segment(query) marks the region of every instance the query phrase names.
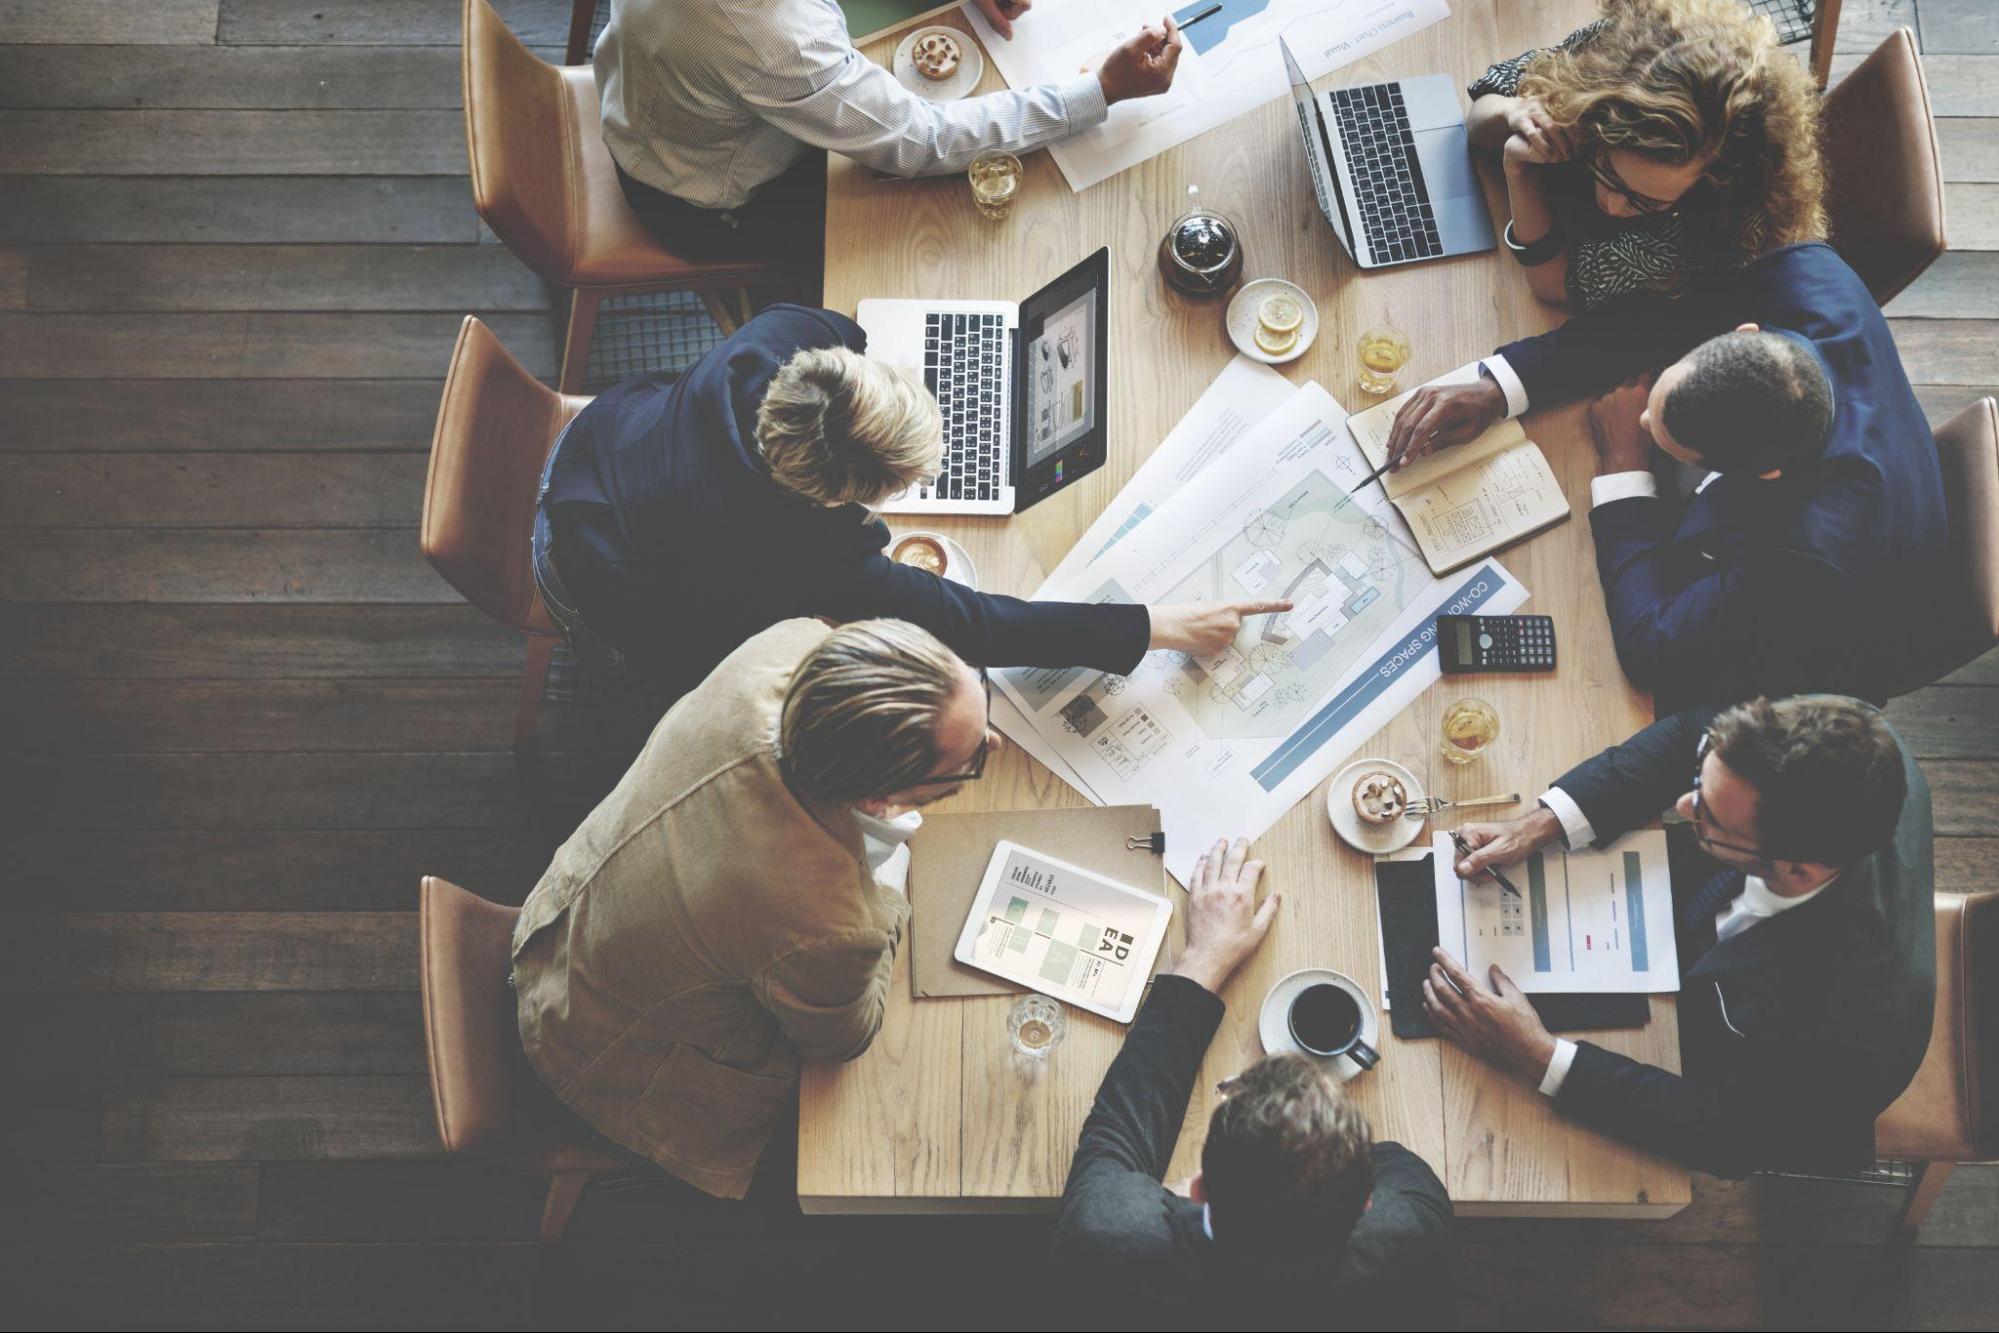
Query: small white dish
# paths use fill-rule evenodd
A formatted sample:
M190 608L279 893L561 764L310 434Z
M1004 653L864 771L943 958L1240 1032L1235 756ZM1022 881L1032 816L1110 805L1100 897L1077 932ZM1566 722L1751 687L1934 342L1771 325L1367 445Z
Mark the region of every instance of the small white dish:
M1228 334L1235 347L1243 354L1254 360L1271 365L1285 364L1302 355L1314 343L1319 327L1319 316L1315 304L1302 288L1286 280L1275 278L1261 278L1245 284L1230 301L1225 318ZM1257 346L1255 336L1259 323L1259 312L1264 300L1280 294L1290 296L1300 304L1303 319L1291 349L1279 356L1268 353Z
M1409 845L1423 829L1425 822L1399 814L1390 822L1378 825L1362 821L1352 804L1353 786L1364 773L1377 770L1390 773L1401 780L1410 803L1424 799L1424 790L1413 771L1389 759L1357 759L1334 775L1327 790L1326 803L1329 820L1340 838L1355 849L1374 856L1386 855Z
M1354 980L1339 972L1322 968L1307 968L1280 978L1266 996L1259 1011L1258 1028L1261 1043L1266 1054L1301 1054L1317 1060L1344 1083L1362 1072L1362 1066L1347 1056L1322 1057L1303 1050L1291 1036L1288 1018L1291 1004L1299 992L1312 985L1323 983L1335 985L1356 998L1362 1017L1360 1040L1375 1051L1380 1051L1377 1008Z
M976 564L962 545L941 532L917 529L893 533L889 549L893 550L896 543L911 537L923 537L939 543L946 552L947 565L942 577L974 591L980 589Z
M984 74L984 56L975 38L961 30L950 26L932 25L915 29L899 43L893 57L892 73L903 86L917 95L931 101L957 100L970 95ZM962 55L958 70L947 79L932 81L916 69L912 56L914 46L919 39L931 33L941 33L958 42Z

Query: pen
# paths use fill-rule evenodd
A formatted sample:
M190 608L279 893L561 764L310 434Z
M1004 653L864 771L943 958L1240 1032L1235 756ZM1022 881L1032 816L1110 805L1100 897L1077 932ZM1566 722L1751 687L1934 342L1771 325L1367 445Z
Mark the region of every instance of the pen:
M1196 24L1221 12L1224 7L1222 3L1216 3L1211 5L1179 25L1179 30L1183 33Z
M1382 465L1370 473L1351 489L1350 495L1356 495L1380 478L1387 472L1392 469L1397 460L1397 456L1391 455Z
M1503 891L1517 898L1523 896L1515 885L1496 869L1488 867L1487 871ZM1449 834L1461 856L1469 856L1474 851L1459 833L1454 830Z

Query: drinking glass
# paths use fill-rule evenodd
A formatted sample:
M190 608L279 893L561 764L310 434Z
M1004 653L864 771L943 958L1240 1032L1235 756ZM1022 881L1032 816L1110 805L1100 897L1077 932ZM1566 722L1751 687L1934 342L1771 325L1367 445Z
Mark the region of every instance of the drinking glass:
M1397 373L1409 362L1412 352L1408 336L1395 327L1386 324L1368 328L1360 336L1357 346L1359 369L1359 384L1362 390L1371 395L1384 396L1395 391Z
M997 221L1007 218L1020 187L1023 169L1020 159L1012 153L1001 151L986 151L976 156L969 165L968 178L976 207L985 218Z
M1024 1056L1044 1059L1062 1041L1066 1033L1066 1012L1061 1004L1048 997L1037 994L1027 994L1016 1001L1008 1013L1008 1030L1015 1051Z
M1441 752L1445 759L1454 764L1470 763L1486 751L1498 737L1500 724L1496 711L1485 701L1474 698L1464 698L1450 704L1443 715Z

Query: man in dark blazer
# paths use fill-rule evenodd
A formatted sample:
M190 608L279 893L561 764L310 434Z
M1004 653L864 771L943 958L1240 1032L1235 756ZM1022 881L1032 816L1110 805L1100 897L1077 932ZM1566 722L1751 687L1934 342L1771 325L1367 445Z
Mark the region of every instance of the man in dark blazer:
M1179 1322L1212 1307L1240 1319L1294 1311L1314 1318L1441 1314L1452 1293L1456 1250L1450 1201L1425 1162L1397 1144L1373 1142L1366 1120L1333 1077L1301 1054L1266 1057L1232 1080L1210 1123L1200 1171L1180 1188L1162 1184L1205 1052L1225 1012L1217 993L1238 964L1257 948L1279 906L1279 894L1255 902L1261 862L1247 860L1247 842L1219 843L1199 862L1188 891L1186 948L1174 972L1159 976L1102 1083L1072 1164L1056 1226L1052 1257L1073 1298L1103 1306L1125 1323L1141 1312L1170 1311Z
M1570 847L1605 842L1652 820L1674 797L1687 839L1674 847L1672 871L1682 983L1678 1007L1683 1072L1677 1075L1596 1046L1551 1037L1512 981L1496 966L1485 980L1471 977L1441 949L1425 986L1426 1010L1448 1038L1539 1087L1567 1116L1713 1175L1740 1176L1761 1168L1844 1172L1872 1161L1874 1120L1910 1084L1928 1046L1935 990L1931 804L1923 775L1880 713L1849 697L1801 696L1671 716L1569 771L1543 796L1540 810L1517 821L1464 829L1475 850L1457 868L1467 878L1503 867L1560 838Z
M1658 694L1661 710L1820 689L1879 701L1919 656L1929 630L1924 597L1947 560L1947 521L1937 452L1881 312L1858 276L1826 244L1808 243L1780 249L1675 301L1637 299L1583 313L1548 334L1513 342L1485 360L1477 383L1422 389L1398 415L1390 445L1413 456L1470 438L1497 419L1612 390L1590 408L1599 461L1590 517L1618 656L1632 681ZM1650 467L1671 459L1706 477L1685 502L1663 497Z
M764 311L676 377L644 376L609 389L582 410L559 439L546 465L533 542L535 577L552 616L582 655L618 667L674 697L700 683L717 663L760 631L791 617L906 619L932 632L966 660L982 666L1082 666L1127 674L1150 647L1211 654L1231 643L1245 615L1288 609L1289 602L1191 602L1157 607L1028 601L978 592L885 555L890 531L869 509L934 467L941 440L936 404L919 380L863 358L866 337L855 322L833 311L778 304Z

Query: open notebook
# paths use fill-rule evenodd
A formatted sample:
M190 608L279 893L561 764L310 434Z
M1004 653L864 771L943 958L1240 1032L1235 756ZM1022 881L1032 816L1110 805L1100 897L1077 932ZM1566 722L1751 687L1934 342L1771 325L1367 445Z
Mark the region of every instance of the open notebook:
M1525 434L1517 420L1501 420L1470 442L1430 454L1381 479L1386 495L1404 516L1430 569L1440 576L1567 517L1571 509L1544 454ZM1395 416L1415 389L1349 417L1347 425L1372 470L1388 458L1388 443ZM1476 362L1439 378L1432 383L1471 382L1479 372Z

